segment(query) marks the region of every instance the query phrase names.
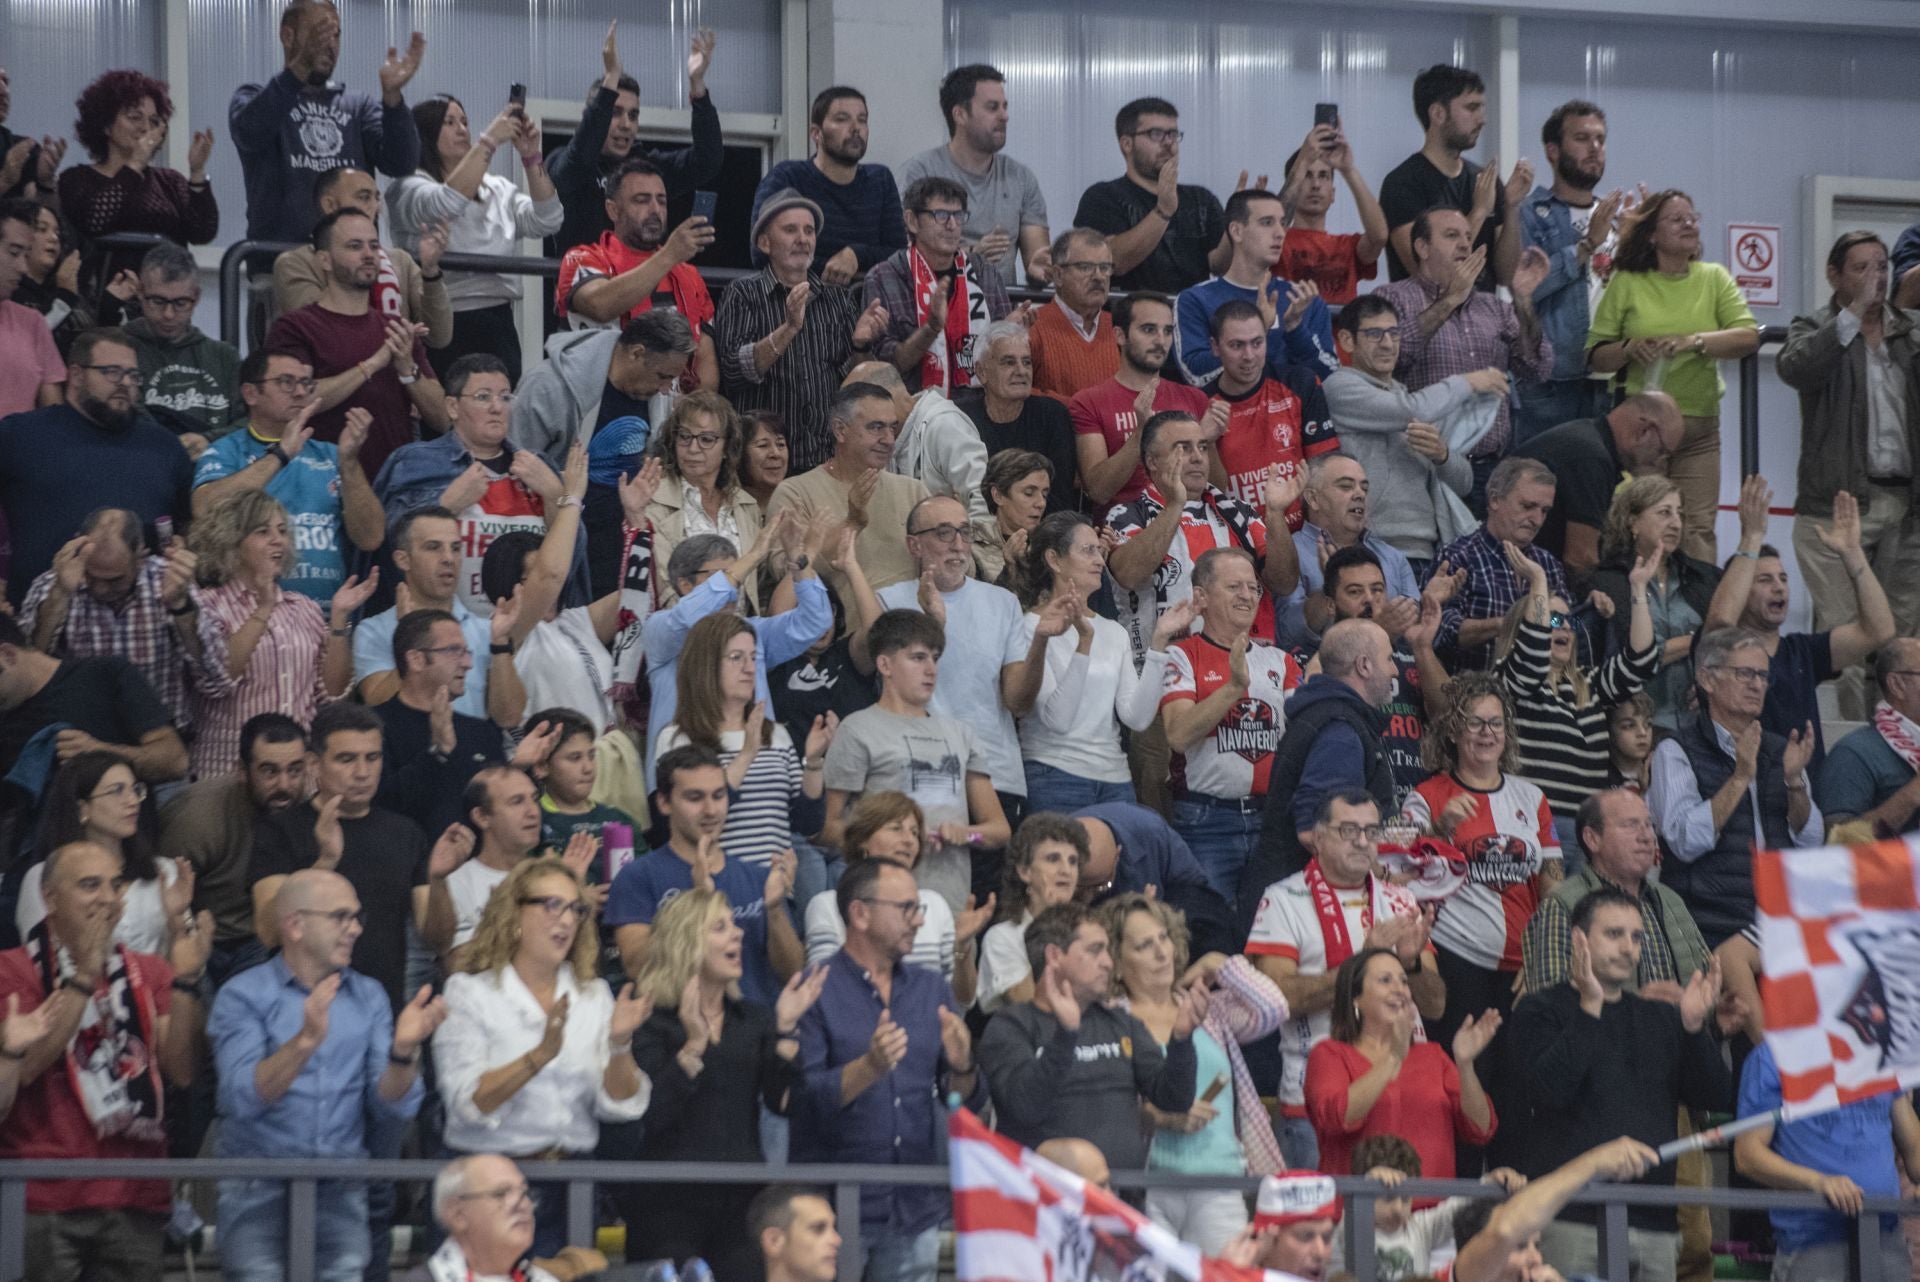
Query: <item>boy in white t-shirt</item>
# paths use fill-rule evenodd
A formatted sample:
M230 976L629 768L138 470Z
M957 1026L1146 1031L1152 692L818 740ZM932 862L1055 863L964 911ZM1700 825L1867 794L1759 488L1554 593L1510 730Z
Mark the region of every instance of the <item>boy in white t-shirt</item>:
M1376 1275L1380 1282L1398 1282L1428 1275L1451 1261L1457 1252L1452 1223L1456 1212L1474 1199L1450 1198L1416 1211L1410 1197L1380 1198L1374 1203ZM1381 1134L1364 1139L1354 1148L1352 1172L1391 1187L1421 1176L1423 1168L1417 1151L1409 1141L1397 1135ZM1481 1180L1510 1192L1526 1184L1526 1177L1505 1166L1488 1172ZM1336 1232L1330 1272L1343 1268L1343 1235Z

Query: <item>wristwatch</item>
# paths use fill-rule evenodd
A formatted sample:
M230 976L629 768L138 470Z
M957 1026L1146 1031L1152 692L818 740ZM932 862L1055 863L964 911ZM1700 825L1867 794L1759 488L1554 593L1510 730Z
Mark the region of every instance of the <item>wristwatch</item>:
M419 380L417 374L397 374L398 381L403 386L410 386Z
M489 647L489 655L504 655L511 656L514 652L512 641L493 641Z

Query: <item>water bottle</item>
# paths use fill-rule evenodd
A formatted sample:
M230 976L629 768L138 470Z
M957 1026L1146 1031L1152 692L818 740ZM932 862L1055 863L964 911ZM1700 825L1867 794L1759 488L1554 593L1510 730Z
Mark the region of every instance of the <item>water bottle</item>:
M605 883L610 885L618 874L634 857L634 836L632 826L623 822L609 821L602 826L602 852L604 861Z

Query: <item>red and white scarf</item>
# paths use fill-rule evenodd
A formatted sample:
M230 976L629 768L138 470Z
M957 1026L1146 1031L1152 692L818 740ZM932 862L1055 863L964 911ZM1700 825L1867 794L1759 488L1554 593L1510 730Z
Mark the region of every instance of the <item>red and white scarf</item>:
M1305 868L1304 877L1323 936L1326 970L1330 974L1355 953L1339 892L1327 880L1316 857ZM1364 885L1366 896L1361 919L1363 933L1370 930L1374 922L1376 901L1375 879L1369 874Z
M1920 727L1895 709L1888 702L1882 701L1876 705L1872 717L1873 724L1887 744L1908 767L1920 774Z
M406 305L397 271L385 248L380 248L378 268L371 294L372 308L379 314L391 319L406 319Z
M163 1121L164 1089L160 1072L153 995L140 971L129 964L126 949L116 944L108 954L102 975L83 1012L64 1056L68 1081L100 1139L122 1136L135 1140L161 1143L166 1137ZM29 932L25 948L49 997L76 972L68 950L52 944L45 919Z
M974 386L973 367L978 344L991 320L976 266L963 250L955 256L953 267L954 286L949 292L943 338L931 344L922 358L920 367L921 387L946 390ZM938 278L917 247L907 249L912 279L916 327L928 324Z

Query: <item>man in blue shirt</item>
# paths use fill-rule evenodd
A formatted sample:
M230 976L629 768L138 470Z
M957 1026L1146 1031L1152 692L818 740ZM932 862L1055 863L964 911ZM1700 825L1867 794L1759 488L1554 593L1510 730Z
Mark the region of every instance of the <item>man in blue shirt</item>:
M924 914L912 872L888 860L856 862L841 878L835 895L846 927L845 945L826 962L828 972L820 997L799 1023L801 1086L792 1099L792 1159L796 1162L914 1165L943 1163L944 1119L936 1100L953 1092L977 1112L987 1101L984 1079L976 1072L972 1042L947 983L934 971L905 964ZM860 1243L867 1257L852 1269L878 1282L933 1282L937 1272L938 1228L950 1211L951 1194L944 1188L886 1184L862 1186Z
M1737 1170L1767 1187L1821 1193L1833 1210L1770 1210L1776 1245L1772 1277L1780 1282L1815 1282L1847 1276L1850 1242L1863 1197L1901 1197L1900 1171L1920 1175L1920 1127L1911 1098L1904 1092L1869 1097L1802 1120L1757 1127L1736 1137L1734 1153ZM1769 1112L1783 1103L1779 1072L1770 1047L1763 1043L1744 1063L1736 1115L1742 1117ZM1880 1277L1906 1278L1910 1271L1908 1250L1895 1215L1879 1215Z
M1284 207L1277 194L1251 188L1233 194L1225 205L1227 236L1233 255L1224 273L1181 291L1176 301L1176 358L1186 381L1205 388L1219 377L1221 362L1212 345L1210 319L1222 304L1237 299L1257 306L1269 327L1267 364L1274 378L1285 382L1290 367L1303 365L1322 378L1342 368L1333 341L1331 314L1313 284L1299 285L1272 276L1285 241Z
M647 955L654 917L666 903L695 886L716 888L725 894L743 934L741 990L745 999L772 1007L784 984L805 962L805 951L786 906L797 859L791 849L775 855L766 869L728 858L720 843L729 807L729 787L720 759L706 749L689 745L662 753L658 763L660 782L656 804L670 827L668 843L623 867L612 883L604 913L604 926L613 931L627 975L636 975Z
M1152 892L1186 915L1195 957L1210 951L1239 952L1245 932L1235 932L1228 903L1212 886L1187 842L1153 809L1131 802L1104 802L1078 809L1072 817L1087 832L1089 855L1080 867L1078 899L1094 905L1128 893Z
M273 903L283 949L278 956L233 978L220 990L207 1028L218 1070L220 1116L217 1156L232 1158L366 1158L367 1117L402 1124L416 1113L424 1093L417 1073L423 1047L444 1016L444 1003L424 988L395 1016L381 984L348 968L363 918L358 896L344 877L332 872L305 869L286 878ZM222 1181L219 1188L222 1265L226 1277L258 1282L281 1276L286 1258L286 1184L273 1180ZM324 1181L319 1188L317 1223L318 1276L330 1282L358 1280L370 1257L367 1186L359 1181Z
M311 418L318 408L312 367L292 356L271 354L259 346L239 366L240 395L248 410L246 420L209 447L194 463L192 507L196 519L233 494L262 489L286 507L295 541L294 563L280 583L326 606L347 575L341 539L343 530L356 549L370 553L379 550L385 533L381 509L357 456L372 419L364 409L349 409L338 444L312 440Z
M1332 555L1353 546L1364 549L1378 563L1389 599L1403 599L1417 603L1421 594L1418 579L1407 556L1368 528L1371 514L1368 473L1360 461L1342 452L1323 454L1308 462L1302 498L1306 516L1301 529L1293 534L1300 576L1299 585L1281 608L1276 622L1282 644L1308 651L1317 648L1322 632L1340 617L1332 596L1323 590Z
M860 163L866 152L869 134L867 101L861 91L849 86L835 85L820 91L811 104L809 138L815 154L808 160L786 160L772 167L756 189L749 225L758 225L761 207L770 198L790 188L813 201L825 215L819 230L813 265L828 285L844 285L907 245L904 217L895 178L885 165ZM756 267L766 266L766 256L755 247L752 258Z

